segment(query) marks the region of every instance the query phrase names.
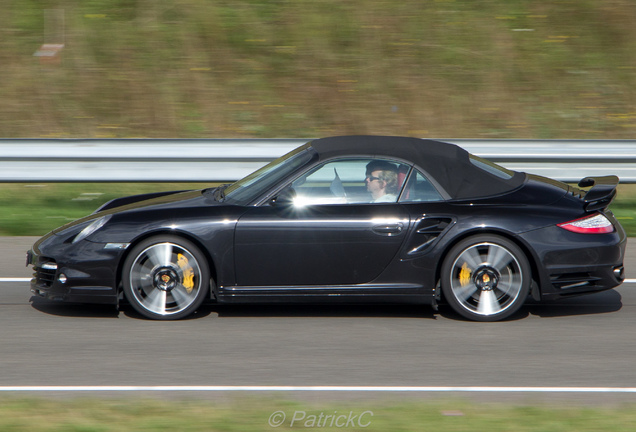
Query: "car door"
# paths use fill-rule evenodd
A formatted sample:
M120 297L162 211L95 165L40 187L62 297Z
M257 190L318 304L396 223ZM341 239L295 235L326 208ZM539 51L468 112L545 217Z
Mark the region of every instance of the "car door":
M338 160L325 163L291 183L287 192L294 198L248 209L238 221L235 233L235 265L237 286L336 286L362 284L372 282L396 256L404 240L409 224L409 216L402 206L396 203L397 197L387 202L371 202L365 179L365 168L371 159Z

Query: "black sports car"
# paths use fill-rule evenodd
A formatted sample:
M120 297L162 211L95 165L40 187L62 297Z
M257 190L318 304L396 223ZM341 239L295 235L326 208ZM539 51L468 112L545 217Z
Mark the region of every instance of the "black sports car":
M539 300L597 292L618 286L624 279L623 259L626 242L625 231L607 208L616 193L617 176L582 179L578 188L543 177L509 170L471 154L456 145L436 141L402 137L348 136L313 140L233 184L205 190L160 193L122 198L108 202L91 215L64 226L41 238L26 255L36 271L30 286L34 295L60 301L117 304L125 298L140 314L153 319L179 319L192 313L204 302L409 302L436 305L442 298L462 317L480 321L496 321L510 316L530 297Z

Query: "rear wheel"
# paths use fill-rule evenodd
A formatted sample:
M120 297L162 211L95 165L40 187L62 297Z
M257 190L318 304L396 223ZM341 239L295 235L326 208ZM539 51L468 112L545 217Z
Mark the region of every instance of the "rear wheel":
M182 318L194 312L201 304L208 293L210 277L207 262L204 256L192 242L179 237L166 235L149 238L136 245L131 251L124 264L122 277L125 295L135 310L148 318L162 320L173 320Z
M441 279L444 296L453 309L465 318L477 321L497 321L508 317L517 311L524 303L528 295L531 279L530 265L523 251L514 243L502 237L493 235L480 235L465 239L453 247L443 262Z

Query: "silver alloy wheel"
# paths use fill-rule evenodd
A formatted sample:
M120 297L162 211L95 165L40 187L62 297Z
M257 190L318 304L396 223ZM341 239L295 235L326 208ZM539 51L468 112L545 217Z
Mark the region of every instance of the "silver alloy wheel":
M484 317L505 313L511 307L518 304L517 300L524 289L525 280L521 264L514 254L508 249L500 244L489 242L481 242L470 246L461 251L454 261L450 270L450 290L460 306L470 313Z
M130 292L133 297L132 301L142 308L141 313L148 311L150 316L155 315L167 317L181 313L196 303L204 286L200 264L192 253L184 247L172 242L153 243L141 251L135 258L130 267L128 279Z

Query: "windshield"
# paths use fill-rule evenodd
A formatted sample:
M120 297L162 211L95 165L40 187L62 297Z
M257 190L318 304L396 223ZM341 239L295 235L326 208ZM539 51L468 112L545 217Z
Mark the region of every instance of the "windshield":
M308 151L311 145L307 144L279 158L270 163L251 174L227 187L224 192L225 198L242 205L247 205L251 203L299 168L309 162L315 154L313 151Z

